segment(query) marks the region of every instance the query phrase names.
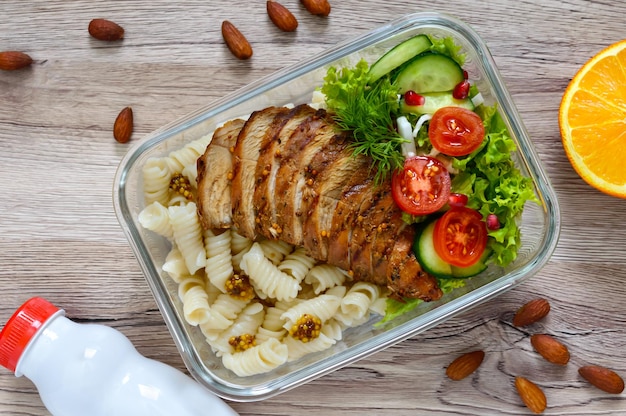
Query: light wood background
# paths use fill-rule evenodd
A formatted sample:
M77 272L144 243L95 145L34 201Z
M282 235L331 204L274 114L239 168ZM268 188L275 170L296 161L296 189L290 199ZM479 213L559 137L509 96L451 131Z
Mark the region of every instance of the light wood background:
M626 36L626 3L619 0L491 0L485 1L331 0L333 9L328 19L309 15L297 0L282 0L300 20L298 31L288 35L277 30L266 16L265 1L197 0L168 1L2 0L0 7L0 50L23 50L37 61L30 70L0 74L0 310L2 324L27 297L40 295L65 308L73 320L107 324L125 333L143 354L184 370L183 364L112 209L113 174L129 146L114 142L111 130L116 114L130 104L135 111L135 143L145 134L255 80L410 12L433 10L451 13L472 25L489 46L557 192L562 210L562 230L559 245L547 266L525 284L427 332L320 379L260 403L230 403L241 415L292 415L314 412L330 415L511 415L528 414L513 388L514 375L526 376L544 388L548 401L547 415L618 414L626 413L626 393L614 397L590 386L577 375L577 367L589 363L606 365L626 377L626 255L625 247L626 201L604 195L585 184L572 170L561 147L557 118L560 99L575 71L596 52ZM0 370L0 415L48 415L31 381ZM550 365L534 354L527 335L536 332L552 333L570 347L572 361L564 368ZM552 312L546 320L525 331L511 326L512 312L528 300L543 296L551 302ZM478 348L486 350L486 360L475 375L458 383L448 380L443 373L448 363L460 353ZM245 33L253 44L254 56L248 63L235 60L224 46L219 29L223 19L229 19ZM91 39L87 32L88 22L97 16L114 20L127 29L125 41L109 45Z

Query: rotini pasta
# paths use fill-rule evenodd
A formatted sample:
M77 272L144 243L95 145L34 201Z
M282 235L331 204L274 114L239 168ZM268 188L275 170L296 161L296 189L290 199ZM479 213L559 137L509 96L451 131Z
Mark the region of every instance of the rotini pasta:
M209 333L208 340L211 347L218 357L228 353L234 353L233 347L228 341L233 337L248 335L255 336L264 319L265 311L262 304L255 302L246 306L238 316L231 326L220 332Z
M169 198L169 186L172 176L172 172L164 158L149 158L146 162L142 169L144 189L144 198L147 206L148 205L156 201L167 207Z
M138 218L139 222L143 227L171 240L173 239L173 230L170 221L168 209L158 201L154 201L143 209L139 214Z
M207 293L209 303L212 304L216 301L219 295L220 295L224 293L218 288L213 285L208 279L205 279L205 289Z
M303 301L292 306L279 317L286 322L282 326L286 329L290 329L301 316L306 314L315 316L320 319L322 323L326 322L336 314L341 304L342 299L346 292L345 286L337 286L323 294L311 299Z
M341 337L341 329L337 322L330 322L322 326L320 336L308 342L302 342L290 336L285 337L282 342L288 349L288 361L294 361L308 354L325 350L333 346Z
M181 174L186 177L189 181L189 182L194 189L197 189L198 185L197 184L197 178L198 174L197 169L197 165L194 163L191 164L186 166L182 169Z
M187 265L185 264L185 260L178 247L174 246L169 252L165 258L165 262L161 268L177 283L180 283L183 278L189 276L189 270L187 270Z
M280 264L278 264L278 269L288 274L294 278L299 282L302 282L309 271L315 264L315 260L306 254L304 248L300 247L286 256Z
M196 204L192 202L182 206L172 206L168 208L171 223L175 242L182 254L189 272L192 274L206 266L206 253L203 241L201 228L196 211Z
M339 310L335 317L340 322L347 326L354 326L364 322L368 318L371 305L380 297L380 290L378 286L367 282L356 282L348 291L341 301Z
M196 275L189 275L182 278L179 283L178 288L178 297L182 300L187 292L193 288L194 286L198 286L202 288L202 290L206 292L205 287L205 283L203 277Z
M216 331L220 331L229 327L233 322L241 311L245 308L249 301L235 298L227 294L220 294L211 305L211 315L209 319L200 325L203 334L207 337L214 335Z
M231 250L233 254L237 254L243 251L248 250L252 246L253 242L252 240L240 234L233 228L231 228Z
M346 272L334 266L326 264L320 264L311 268L305 277L304 282L312 285L316 294L322 293L329 288L343 284L348 277Z
M235 229L231 229L231 245L232 261L233 267L235 271L240 272L241 270L240 264L243 257L250 249L254 242L250 239L239 234Z
M227 231L217 234L209 230L204 232L204 244L206 255L206 264L205 268L208 279L213 285L223 292L226 292L225 282L233 275L234 269L232 261L231 246L231 233Z
M204 279L194 276L182 281L179 286L179 295L183 303L183 312L185 320L193 327L208 321L211 315L208 295L206 291ZM185 287L185 290L181 291L181 287Z
M266 341L271 338L271 339L275 339L279 341L283 339L287 332L287 331L283 329L276 331L269 330L263 327L259 327L256 336L256 340L259 344Z
M222 361L225 367L241 377L249 376L262 373L268 372L278 367L286 362L288 357L288 347L275 339L268 339L267 341L244 351L231 354L226 354L222 357Z
M197 178L198 174L197 169L197 158L205 152L206 148L212 139L212 134L208 134L196 140L191 142L186 146L191 152L191 154L197 154L198 156L194 158L184 166L181 172L190 182L193 188L197 189Z
M192 164L195 164L199 156L205 152L197 148L197 143L192 142L187 145L181 148L171 152L165 160L171 172L182 172L185 167ZM203 147L206 148L206 145Z
M285 319L281 317L294 303L276 302L275 305L267 308L267 312L262 326L263 327L269 330L276 331L283 329L285 323Z
M186 197L178 193L170 193L170 197L168 201L168 207L173 206L181 206L187 204L189 201Z
M243 257L240 265L242 270L249 276L251 282L255 287L258 296L263 299L270 297L279 300L291 300L296 298L300 289L300 285L298 281L287 274L280 271L270 260L266 258L259 243L254 243L249 251Z
M287 243L277 240L262 239L258 243L263 251L265 255L265 257L272 261L273 264L278 265L285 257L287 255L293 251L293 246Z

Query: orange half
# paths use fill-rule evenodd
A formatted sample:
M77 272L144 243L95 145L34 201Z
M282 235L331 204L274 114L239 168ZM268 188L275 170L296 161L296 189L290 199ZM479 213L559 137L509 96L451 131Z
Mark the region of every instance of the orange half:
M559 124L564 149L572 165L581 178L594 187L607 194L626 199L626 39L608 47L594 56L578 71L568 86L561 101L559 115Z

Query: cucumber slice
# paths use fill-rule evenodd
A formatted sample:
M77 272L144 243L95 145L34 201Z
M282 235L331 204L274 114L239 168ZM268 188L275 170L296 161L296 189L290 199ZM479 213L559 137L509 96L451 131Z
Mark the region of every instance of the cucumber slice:
M440 257L435 250L434 245L434 229L436 220L434 220L424 226L416 239L414 246L414 251L419 262L427 273L440 278L448 278L452 277L452 266Z
M465 267L451 266L452 272L452 276L456 278L468 278L477 275L487 269L486 261L491 254L489 251L485 251L485 252L481 258L478 262L470 266Z
M448 56L434 53L428 52L418 56L404 66L400 71L396 80L402 95L407 91L412 90L420 94L434 92L439 92L452 91L454 87L465 79L463 70L458 63Z
M371 67L369 71L371 83L377 80L411 59L429 49L432 44L428 37L425 35L421 34L408 39L402 42L394 47L378 59Z
M424 104L415 106L408 105L404 100L401 100L401 112L405 113L422 114L434 114L439 108L451 106L462 107L473 111L476 108L470 99L457 99L453 97L452 92L448 91L449 92L427 93L420 94L425 98Z
M425 271L435 277L440 278L467 278L477 275L487 269L486 261L492 253L486 250L478 262L470 266L464 267L453 266L442 259L437 253L434 246L434 231L436 220L432 220L427 225L423 226L418 234L413 248L419 263L420 263Z

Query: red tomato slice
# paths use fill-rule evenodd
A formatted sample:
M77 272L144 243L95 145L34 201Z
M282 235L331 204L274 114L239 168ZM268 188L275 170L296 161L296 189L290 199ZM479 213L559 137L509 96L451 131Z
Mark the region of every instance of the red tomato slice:
M395 172L392 178L392 195L397 205L404 211L413 215L425 215L437 211L447 203L449 198L451 181L449 173L443 164L437 159L426 156L414 156L406 160L403 169Z
M468 155L479 147L484 138L485 132L482 120L475 112L464 108L451 106L447 107L443 107L435 112L429 123L429 128L428 132L430 140L434 148L440 152L450 156L461 156Z
M436 221L434 232L434 248L438 255L445 261L455 266L462 267L466 267L475 263L480 259L484 252L487 244L487 229L481 214L477 211L470 208L457 206L452 208Z

